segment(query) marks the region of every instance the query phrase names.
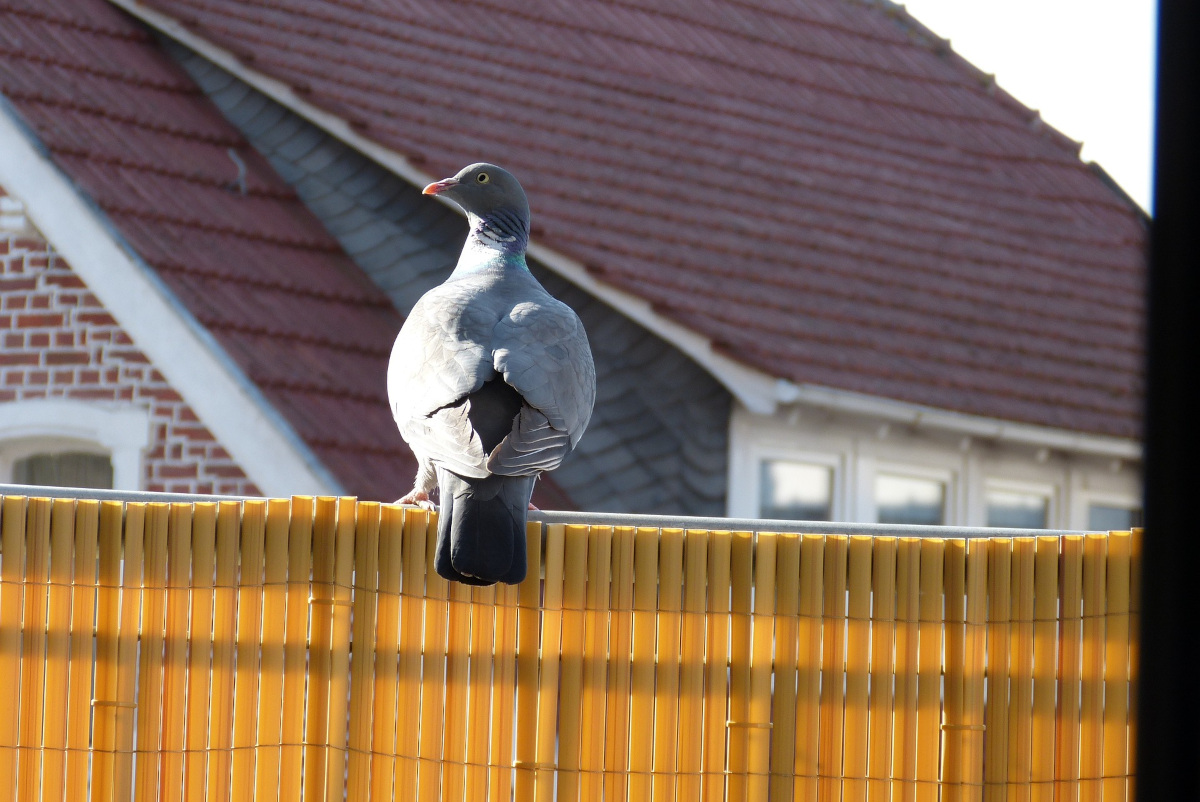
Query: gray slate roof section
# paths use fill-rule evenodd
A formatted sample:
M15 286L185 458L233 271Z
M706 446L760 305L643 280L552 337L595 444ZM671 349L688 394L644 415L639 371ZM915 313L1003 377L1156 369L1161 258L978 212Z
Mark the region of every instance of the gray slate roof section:
M531 269L549 292L574 308L585 324L594 353L598 385L597 406L584 439L553 476L582 510L719 517L725 510L730 393L705 370L674 347L570 282L531 261ZM420 190L190 50L168 39L162 43L231 121L291 185L351 257L388 295L405 315L421 295L444 280L456 262L467 232L461 215L420 195Z

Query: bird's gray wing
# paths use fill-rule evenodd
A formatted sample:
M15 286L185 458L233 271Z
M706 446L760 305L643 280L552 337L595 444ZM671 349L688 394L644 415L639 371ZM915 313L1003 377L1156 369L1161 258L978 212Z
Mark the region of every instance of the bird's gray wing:
M531 299L517 303L495 326L491 347L494 370L523 397L524 405L514 422L513 430L493 451L487 462L489 470L497 474L522 475L555 468L577 443L590 419L595 399L595 369L589 344L581 321L570 308L539 288Z
M436 287L420 299L406 320L394 344L388 370L388 393L392 411L402 436L413 449L419 460L436 462L463 476L482 477L487 475L486 455L470 424L463 399L482 385L494 372L489 342L497 314L486 305L475 302L480 289L467 282L454 282Z

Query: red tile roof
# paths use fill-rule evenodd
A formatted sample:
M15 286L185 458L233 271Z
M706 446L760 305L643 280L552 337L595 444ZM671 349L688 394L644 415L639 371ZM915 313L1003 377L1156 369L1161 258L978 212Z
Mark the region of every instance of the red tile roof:
M1078 158L1078 145L1049 128L897 7L867 0L597 0L586 3L558 0L152 0L155 7L270 75L437 176L481 158L503 163L518 174L531 194L536 240L586 265L602 280L649 300L659 312L712 339L727 355L778 377L980 415L1124 437L1139 435L1145 229L1136 207Z
M291 190L216 109L139 24L101 0L0 0L0 89L44 145L55 163L103 210L118 231L217 340L349 492L376 499L392 500L408 488L416 462L400 439L387 407L384 376L391 342L402 321L384 294L354 265ZM245 166L245 193L240 192L235 155Z

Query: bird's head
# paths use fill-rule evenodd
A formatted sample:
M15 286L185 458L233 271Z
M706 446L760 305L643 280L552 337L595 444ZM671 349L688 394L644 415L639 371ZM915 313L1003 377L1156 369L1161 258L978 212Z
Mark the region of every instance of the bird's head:
M507 250L523 250L528 242L530 212L526 194L517 179L508 171L490 163L475 163L459 171L455 176L432 183L424 188L423 194L441 196L455 203L467 213L473 235L486 245Z

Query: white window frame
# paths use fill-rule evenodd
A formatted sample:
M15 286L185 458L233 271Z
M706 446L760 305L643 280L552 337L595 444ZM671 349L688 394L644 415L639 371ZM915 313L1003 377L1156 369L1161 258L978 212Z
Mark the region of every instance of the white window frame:
M869 476L869 509L871 521L878 521L878 507L875 497L875 479L881 474L907 478L937 481L944 483L943 518L941 525L959 525L958 472L952 469L880 460L874 460Z
M986 526L987 514L987 498L990 491L1017 493L1042 496L1047 498L1046 522L1045 529L1055 529L1064 528L1060 526L1061 496L1061 488L1056 484L1044 482L1027 482L987 476L984 480L982 503L982 526Z
M54 454L75 451L109 456L112 463L114 490L138 490L142 486L144 454L152 442L149 410L131 405L122 407L64 399L40 399L0 403L0 482L12 483L14 462L35 454Z
M749 481L751 486L749 500L753 508L748 515L738 515L739 517L761 518L762 464L766 461L783 461L828 468L831 472L830 501L830 513L831 521L844 521L844 483L845 479L844 460L839 454L763 446L752 446L750 462L751 466Z
M1135 510L1143 510L1143 503L1141 499L1126 494L1102 491L1088 490L1080 492L1079 519L1077 529L1089 530L1089 513L1091 505L1098 505Z

